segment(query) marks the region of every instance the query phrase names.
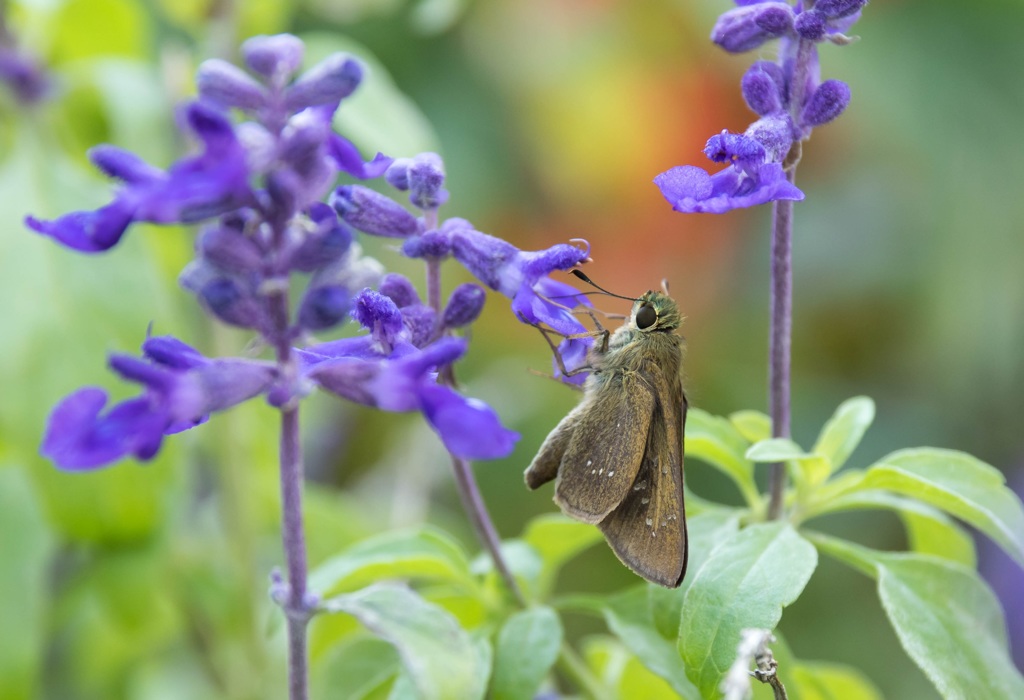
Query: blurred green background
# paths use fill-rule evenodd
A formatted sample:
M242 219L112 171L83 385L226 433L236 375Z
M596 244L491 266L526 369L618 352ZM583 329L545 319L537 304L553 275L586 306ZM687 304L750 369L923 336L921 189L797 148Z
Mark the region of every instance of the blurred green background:
M667 279L687 318L686 384L691 404L718 414L766 407L768 208L717 216L674 214L650 180L676 164L708 165L701 152L707 138L724 128L741 132L752 119L739 94L738 81L751 60L773 54L728 56L706 39L726 0L304 0L139 0L25 0L6 3L6 24L21 50L34 53L56 81L51 99L31 107L0 96L0 560L0 698L278 697L283 670L281 635L267 637L266 572L280 562L273 412L255 403L170 440L152 466L126 464L91 474L60 474L36 454L46 415L59 398L85 383L99 383L120 398L129 394L104 371L106 352L136 350L150 322L211 353L238 354L248 338L209 325L175 278L192 253L190 231L137 227L108 255L87 259L28 232L20 222L25 213L48 217L106 202L110 186L87 164L83 152L97 142L116 143L163 167L182 152L172 110L191 93L195 66L210 55L235 59L238 41L251 34L290 31L307 38L311 57L339 49L356 51L372 66L368 81L342 110L338 126L366 151L402 156L433 149L445 156L452 198L441 215L467 217L480 229L532 250L580 236L592 242L591 278L619 294L636 295ZM1004 470L1019 493L1024 487L1024 139L1019 137L1024 101L1024 4L1013 0L891 0L868 5L852 47L822 46L822 74L849 82L854 100L841 120L815 131L796 176L808 199L796 207L793 430L806 446L837 404L858 393L875 398L879 417L852 461L860 467L898 447L929 445L965 450ZM307 518L313 562L370 533L428 519L476 547L455 496L445 454L420 417L377 414L316 396L304 411L311 485ZM527 493L520 476L541 441L579 395L528 371L548 368L550 353L536 332L513 321L506 300L494 294L472 333L470 356L458 369L468 393L488 400L523 437L511 458L475 467L501 534L515 537L531 515L554 510L547 491ZM804 595L784 616L781 629L798 657L841 661L862 668L890 698L930 698L936 694L901 651L867 579L824 559ZM981 570L1005 597L1018 665L1024 666L1024 574L984 547ZM560 582L565 591L612 590L635 580L602 545L568 567ZM903 548L903 530L894 515L859 513L823 526L878 548ZM693 460L685 473L691 490L706 498L738 501L724 481ZM363 242L385 265L420 279L420 270L378 241ZM446 267L446 288L469 278L453 264ZM570 619L573 635L599 630L595 622ZM603 309L622 312L624 302L601 300Z

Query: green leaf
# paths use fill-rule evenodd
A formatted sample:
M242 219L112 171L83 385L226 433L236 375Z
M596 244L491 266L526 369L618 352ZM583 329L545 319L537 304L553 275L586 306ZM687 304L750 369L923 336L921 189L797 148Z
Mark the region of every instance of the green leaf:
M410 589L398 585L378 584L356 592L340 595L325 601L321 607L330 612L344 612L357 618L369 631L393 645L399 653L403 666L423 700L444 700L452 698L476 699L484 696L491 661L481 647L457 622L454 617L440 607L427 602Z
M323 597L345 590L352 590L382 579L391 578L413 578L448 581L468 587L474 586L467 559L460 546L441 531L429 526L420 529L386 533L360 542L339 555L330 558L310 574L310 588Z
M0 572L0 619L8 633L0 635L0 687L4 698L15 700L39 697L43 649L47 626L46 616L49 605L47 578L54 543L48 530L36 496L29 480L20 467L0 467Z
M647 669L667 681L677 694L687 700L700 700L700 693L688 679L680 661L675 643L666 639L655 628L648 602L646 586L638 586L610 599L603 613L609 628Z
M827 459L833 472L840 469L859 443L875 417L875 404L869 397L860 396L849 399L840 405L834 414L824 426L812 451Z
M542 562L538 585L538 595L543 598L550 592L559 571L566 562L603 539L600 530L593 526L570 519L561 514L549 513L534 518L528 523L522 538L540 555Z
M771 438L761 441L748 448L745 454L746 458L752 461L762 463L804 459L810 456L792 440L787 438Z
M601 700L608 700L615 698L634 700L660 700L676 697L676 694L665 680L653 673L615 639L608 637L591 637L584 640L583 651L587 664L593 670L599 684L592 696ZM607 691L599 696L600 690Z
M860 489L885 489L924 501L965 521L990 537L1024 568L1024 509L1019 498L1005 485L1005 478L999 470L965 453L933 448L921 448L894 452L869 468Z
M808 486L814 486L825 481L831 470L829 463L825 458L817 454L804 452L796 443L787 438L771 438L755 444L749 448L746 454L747 458L755 462L762 463L787 462L798 471L793 472L799 494L805 498L810 497L810 493L805 493Z
M1009 655L1006 630L997 598L975 571L956 563L928 555L878 552L843 540L817 535L812 539L821 550L875 577L882 605L903 647L944 698L984 698L988 700L1015 700L1024 697L1024 680Z
M882 509L896 511L906 526L909 547L914 551L931 554L952 560L973 568L976 562L973 539L960 527L937 509L925 503L882 490L853 491L824 502L819 513L858 509Z
M920 504L922 508L916 510L907 508L901 509L899 514L906 528L909 546L912 551L923 554L929 554L955 562L972 569L976 567L977 562L974 542L970 535L954 522L939 511Z
M685 429L685 453L687 458L696 458L718 469L735 482L749 504L759 503L760 499L754 480L754 464L744 456L749 445L740 432L726 419L714 416L699 409L692 408L688 411Z
M555 611L547 607L535 607L515 613L507 619L498 636L495 652L494 674L491 683L491 699L496 700L531 700L557 659L563 638L562 625Z
M390 682L400 670L399 657L393 646L376 638L360 637L343 644L339 645L314 667L314 690L312 697L341 697L351 700L362 700Z
M680 588L670 589L652 584L648 585L648 603L656 629L667 639L676 640L679 632L682 603L686 590L694 579L715 548L732 537L739 530L739 515L736 511L727 509L718 509L704 512L694 517L687 517L688 555L687 570Z
M770 417L759 411L747 410L730 413L729 420L742 436L750 443L755 443L771 438L772 426Z
M817 551L786 523L774 522L754 525L741 531L713 551L690 585L683 602L679 647L689 677L707 698L714 696L724 675L735 658L741 630L745 628L773 629L781 618L782 608L797 599L817 565Z
M867 677L854 668L839 664L816 662L802 662L785 672L787 689L790 689L790 680L799 694L800 700L882 700L883 696Z

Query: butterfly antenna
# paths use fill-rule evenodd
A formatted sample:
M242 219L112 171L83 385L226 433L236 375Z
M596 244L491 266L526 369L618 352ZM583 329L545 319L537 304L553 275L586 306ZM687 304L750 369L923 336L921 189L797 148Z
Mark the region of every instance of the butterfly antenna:
M614 297L631 301L636 301L635 298L620 295L609 292L595 283L583 272L577 269L574 269L570 271L573 275L597 289L604 294Z

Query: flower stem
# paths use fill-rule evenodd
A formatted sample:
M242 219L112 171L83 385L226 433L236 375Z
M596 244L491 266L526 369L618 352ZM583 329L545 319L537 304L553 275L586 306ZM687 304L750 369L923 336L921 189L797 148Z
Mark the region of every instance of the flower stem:
M773 223L771 253L771 310L769 356L769 409L772 425L773 437L789 438L790 434L790 377L792 310L792 224L793 202L788 200L780 200L773 204ZM784 463L774 463L770 465L769 484L770 495L768 513L769 520L781 517L786 478ZM787 176L791 181L794 173L788 172Z
M291 700L305 700L308 696L306 630L310 615L310 608L308 604L306 548L302 518L302 497L303 477L301 445L299 438L299 408L295 405L283 408L280 453L280 472L283 519L282 537L288 572L288 595L285 607L288 628L289 650L289 696Z
M463 506L478 537L490 554L500 576L520 607L526 607L526 600L501 552L499 537L488 512L474 477L471 465L467 460L452 455L452 460L456 483Z
M503 556L500 547L500 539L494 526L475 479L471 464L467 460L451 455L456 484L462 503L472 526L482 544L488 551L501 578L519 606L526 607L526 600ZM428 303L440 319L441 307L440 258L426 258L426 282ZM454 377L450 370L439 373L439 382L454 385ZM436 211L430 218L430 224L436 227Z
M773 203L771 258L771 270L769 364L769 408L773 437L789 438L791 434L791 375L792 297L792 240L794 203L790 200L780 200ZM813 41L801 40L797 43L793 75L791 79L790 109L795 122L802 105L809 72L816 51ZM770 466L768 519L778 519L782 515L786 482L785 464L774 463ZM790 183L795 183L795 172L803 147L799 139L792 146L784 164L786 176Z

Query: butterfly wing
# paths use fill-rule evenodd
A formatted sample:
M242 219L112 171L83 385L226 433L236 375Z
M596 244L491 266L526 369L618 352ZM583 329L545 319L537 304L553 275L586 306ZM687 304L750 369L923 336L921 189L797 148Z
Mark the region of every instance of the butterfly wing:
M687 539L683 495L683 435L687 405L679 376L667 377L655 366L641 373L647 383L654 387L656 395L666 400L657 402L646 438L646 449L634 481L621 502L599 525L614 552L625 565L645 579L666 587L679 587L685 573L687 558Z
M595 524L605 519L631 490L640 467L647 443L656 403L654 388L638 371L608 372L580 406L559 467L555 490L555 500L565 513L581 521Z
M561 463L581 414L585 411L589 401L585 400L564 418L551 432L545 440L534 459L524 473L525 482L530 489L534 490L556 477Z

